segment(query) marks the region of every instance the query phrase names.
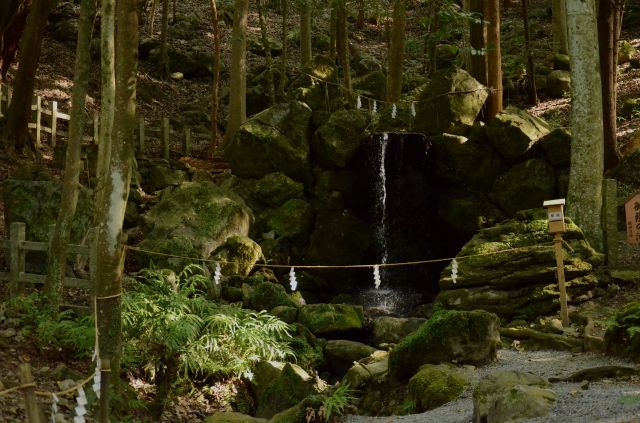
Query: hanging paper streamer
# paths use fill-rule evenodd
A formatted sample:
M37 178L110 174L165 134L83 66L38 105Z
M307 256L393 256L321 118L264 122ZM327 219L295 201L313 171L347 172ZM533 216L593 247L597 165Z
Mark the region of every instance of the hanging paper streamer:
M395 103L392 106L391 115L392 119L395 119L397 115L397 107Z
M294 269L292 266L289 273L290 285L291 291L296 291L297 287L297 280Z
M416 118L416 113L415 102L412 102L411 105L411 113L412 117Z
M221 268L220 263L216 263L216 267L214 273L214 281L215 285L219 285L220 284L221 276Z
M362 106L361 97L358 95L357 99L356 104L357 109L360 110Z
M378 289L381 283L380 271L379 270L379 265L375 265L373 268L373 273L374 283L375 289Z
M85 419L84 416L88 413L85 407L87 403L86 393L81 385L78 389L77 405L75 408L75 412L74 423L85 423Z
M52 408L51 417L52 423L56 423L56 416L58 412L58 404L59 400L57 396L54 394L52 394Z
M378 101L374 100L372 109L372 113L375 114L377 113L377 102Z
M451 277L453 284L456 284L457 282L458 268L458 263L456 259L455 258L452 260L451 267Z
M100 398L101 372L101 362L99 358L97 358L96 363L96 367L93 381L92 388L95 394L98 399Z

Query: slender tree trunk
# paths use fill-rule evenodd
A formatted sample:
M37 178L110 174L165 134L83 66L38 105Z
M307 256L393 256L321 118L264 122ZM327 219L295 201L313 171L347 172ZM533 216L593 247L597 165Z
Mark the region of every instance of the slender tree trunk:
M213 157L217 148L218 142L218 120L219 98L220 63L220 52L221 48L220 41L220 33L218 19L218 13L216 0L210 0L212 18L214 45L214 63L212 87L211 126L211 136L210 155Z
M149 32L148 36L152 37L154 33L154 26L155 16L157 8L157 5L160 0L152 0L152 4L150 13L149 22L149 27L148 32Z
M436 53L438 38L434 35L439 31L440 21L438 14L438 7L434 4L430 4L429 22L430 22L425 39L425 71L430 77L437 69Z
M473 21L470 24L470 44L472 51L470 59L470 74L483 85L487 85L487 66L486 43L486 26L484 22L484 0L469 0L469 11L477 16L481 22Z
M602 82L602 96L604 143L604 170L612 169L619 163L621 156L617 141L617 108L616 104L617 96L616 89L617 83L618 27L621 6L618 0L601 0L599 4L598 35L599 40L600 66Z
M561 54L568 54L567 27L566 0L552 0L552 28L555 51Z
M246 44L247 28L248 0L235 0L234 19L232 33L232 53L231 66L230 89L229 117L224 140L228 143L235 135L240 126L246 119Z
M281 0L282 4L282 45L281 68L279 86L279 91L278 96L282 101L285 97L285 93L287 78L287 71L288 49L287 35L288 27L288 7L287 0Z
M389 53L389 64L387 88L387 100L390 102L395 102L399 100L402 93L403 65L405 41L406 9L405 0L395 0L393 11L393 23Z
M272 58L269 40L267 30L267 24L264 15L264 7L262 3L263 0L257 0L256 2L259 18L261 34L261 38L265 55L267 82L267 90L270 101L270 105L274 105L276 102L276 97L274 79Z
M300 44L301 66L303 68L311 65L312 61L312 10L311 3L307 1L300 5Z
M361 31L364 27L365 19L366 8L365 4L365 0L358 0L357 5L357 11L356 28Z
M91 35L94 12L94 0L82 0L80 4L80 15L78 25L78 36L76 50L75 71L69 127L69 140L67 145L65 167L60 206L48 256L47 278L45 288L48 306L57 315L61 299L67 252L67 245L70 240L70 227L76 211L79 189L79 179L82 168L81 155L82 138L85 124L85 101L90 75L91 59L90 55Z
M597 34L595 0L566 0L569 52L571 60L571 72L572 104L571 110L572 134L571 162L567 206L567 213L584 232L585 236L594 248L602 252L603 238L601 225L602 185L604 162L602 100L602 91L598 60L599 56Z
M167 78L169 75L169 68L168 45L168 32L169 10L170 5L168 0L163 0L162 20L161 37L161 64L161 74L163 78Z
M349 107L352 99L351 72L350 71L350 56L348 36L348 26L345 0L340 0L339 3L337 13L337 35L336 39L337 49L343 70L343 78L345 91L344 95L347 108Z
M521 0L522 12L524 31L525 49L527 53L528 71L527 71L529 83L529 100L531 104L536 105L538 104L538 99L537 95L536 82L535 65L533 57L530 39L528 8L527 0Z
M491 90L486 103L486 118L488 122L490 120L503 109L503 94L500 41L500 0L485 0L485 18L488 22L487 31L487 56L488 86Z
M337 34L338 30L337 17L337 9L336 5L332 3L331 7L329 37L330 35L329 48L329 55L331 59L335 60L337 55Z
M3 135L5 147L20 152L27 145L29 138L28 123L31 112L31 105L34 88L35 78L41 51L42 40L48 16L57 3L57 0L34 0L31 10L27 18L26 27L20 43L20 60L13 87L13 97L8 109ZM35 146L30 147L35 151Z
M24 30L28 13L31 5L31 0L7 0L8 4L0 12L0 82L3 81L10 66L13 62L19 45L20 39Z

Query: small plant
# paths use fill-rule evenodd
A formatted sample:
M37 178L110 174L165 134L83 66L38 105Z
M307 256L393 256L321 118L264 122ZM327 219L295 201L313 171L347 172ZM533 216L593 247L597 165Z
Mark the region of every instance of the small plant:
M346 407L354 400L354 396L352 394L348 382L337 387L330 395L324 398L318 412L318 416L326 423L331 423L339 421L343 415Z

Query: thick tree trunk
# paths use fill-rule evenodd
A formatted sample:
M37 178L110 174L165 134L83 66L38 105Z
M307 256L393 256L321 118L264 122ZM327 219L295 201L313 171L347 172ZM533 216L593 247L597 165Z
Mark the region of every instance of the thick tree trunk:
M163 78L167 78L169 75L169 68L168 45L168 32L169 10L170 5L168 0L163 0L162 18L161 25L161 55L160 53L161 58L160 62L161 70L161 74Z
M598 32L602 86L603 127L604 135L604 170L612 169L619 163L621 156L617 141L617 110L616 101L618 41L619 21L620 11L622 7L619 0L601 0L599 4Z
M554 46L554 50L561 54L568 54L567 24L566 5L566 0L552 0L552 29Z
M248 0L235 0L234 19L232 33L232 51L231 66L230 89L229 117L225 135L225 139L227 143L232 139L242 123L246 120L246 47L248 4Z
M364 28L365 18L366 11L365 0L358 0L357 5L357 12L356 27L358 30L362 30Z
M40 56L42 40L48 16L53 7L57 4L57 0L34 0L33 5L27 19L26 27L20 43L20 58L18 70L14 81L12 101L8 108L3 137L6 147L19 152L24 149L29 140L28 123L31 112L31 102L34 89L35 77ZM30 147L35 151L35 146Z
M47 276L45 288L48 306L54 314L58 314L62 292L67 252L67 245L70 240L70 226L76 211L79 188L79 179L82 168L81 153L82 139L85 123L85 101L90 75L91 59L90 54L91 34L94 12L94 0L82 0L80 4L80 15L78 25L78 36L76 50L75 71L72 95L72 106L70 114L69 131L69 140L67 146L61 201L48 258Z
M395 102L399 100L402 94L403 64L405 41L406 9L405 0L395 0L393 11L393 23L389 53L389 63L387 89L387 100L390 102Z
M348 36L348 26L345 0L340 0L338 5L337 14L337 27L336 46L343 72L344 91L345 102L348 108L351 102L352 94L350 64L350 56Z
M488 122L490 120L503 109L503 94L500 39L500 0L485 0L485 18L488 22L487 31L487 80L490 91L486 105L486 118Z
M218 120L219 98L220 63L220 52L221 48L220 37L220 33L218 19L218 13L216 0L210 0L212 16L214 51L214 64L211 97L212 95L211 118L211 137L210 154L213 158L218 145Z
M0 82L3 81L10 66L13 62L19 45L20 39L24 30L28 13L31 5L31 0L5 0L9 3L0 10Z
M603 164L603 154L602 94L598 60L599 56L597 34L595 0L566 0L569 52L571 60L571 80L572 96L571 121L572 133L571 164L569 182L567 213L583 230L587 239L595 249L602 251L603 239L601 224Z
M312 61L312 38L311 34L312 30L312 10L310 2L304 2L300 7L300 44L301 66L303 68L311 65Z
M258 12L261 34L262 45L265 52L265 59L267 79L267 90L270 101L270 105L274 105L276 102L276 97L274 79L272 58L269 40L268 38L267 25L264 15L264 8L262 2L264 0L257 0L256 4Z
M527 52L527 60L528 66L527 73L529 82L528 86L529 94L529 100L531 104L536 105L538 104L538 99L537 95L535 67L531 45L530 38L529 21L527 0L521 0L522 12L524 31L525 49Z

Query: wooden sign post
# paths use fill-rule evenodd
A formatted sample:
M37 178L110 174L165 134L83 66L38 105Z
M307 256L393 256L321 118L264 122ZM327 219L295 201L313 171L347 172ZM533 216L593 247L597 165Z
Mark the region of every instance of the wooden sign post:
M630 245L640 245L640 191L629 198L625 203L625 210L627 234L627 240Z
M560 299L560 315L563 327L569 327L570 323L568 314L567 297L564 270L564 254L562 246L563 242L562 235L566 230L564 220L563 207L565 203L564 199L544 201L543 206L547 209L547 213L549 224L549 232L554 235L554 243Z

